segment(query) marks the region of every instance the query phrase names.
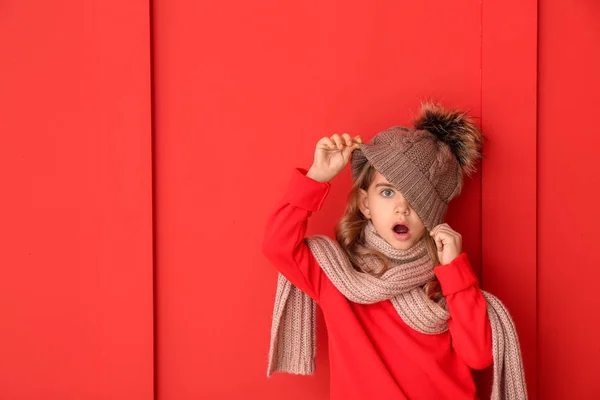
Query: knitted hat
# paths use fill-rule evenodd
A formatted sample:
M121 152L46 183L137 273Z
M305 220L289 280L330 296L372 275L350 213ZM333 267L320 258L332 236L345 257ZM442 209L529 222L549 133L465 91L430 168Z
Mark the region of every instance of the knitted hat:
M414 123L414 128L400 127L391 127L379 133L367 144L362 144L352 154L351 167L354 181L367 161L401 192L419 216L428 230L443 222L449 201L460 193L462 188L462 172L470 176L475 170L475 163L481 156L481 147L485 138L466 113L456 110L446 110L434 103L422 103L421 114Z

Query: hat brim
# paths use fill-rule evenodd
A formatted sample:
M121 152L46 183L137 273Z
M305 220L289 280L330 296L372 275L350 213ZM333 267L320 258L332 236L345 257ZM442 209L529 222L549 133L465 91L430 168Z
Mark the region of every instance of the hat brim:
M387 144L361 144L359 148L352 153L352 176L355 180L367 161L382 175L399 190L419 216L429 231L442 222L447 209L447 204L441 200L433 185L416 166L401 152Z

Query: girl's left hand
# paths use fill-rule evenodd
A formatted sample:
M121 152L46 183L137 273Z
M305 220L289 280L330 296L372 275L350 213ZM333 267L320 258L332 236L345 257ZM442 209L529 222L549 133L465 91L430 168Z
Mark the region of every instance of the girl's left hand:
M444 223L434 227L430 233L430 234L434 239L437 248L439 261L443 265L448 264L461 254L462 250L462 236L451 228L448 224Z

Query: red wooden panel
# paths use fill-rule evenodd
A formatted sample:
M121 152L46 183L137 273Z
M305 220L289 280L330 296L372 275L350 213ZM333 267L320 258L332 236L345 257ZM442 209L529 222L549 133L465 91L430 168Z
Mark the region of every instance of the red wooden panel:
M243 1L203 2L180 0L155 0L154 9L156 116L157 288L158 399L328 399L327 343L324 329L319 332L319 356L315 378L279 375L266 379L268 344L277 272L260 253L260 243L267 215L281 196L294 166L310 166L315 143L321 136L347 131L368 137L391 125L407 123L422 97L436 96L449 106L465 107L480 115L480 2L474 0L411 2L352 2L312 1L297 3L274 1L249 2ZM452 203L448 222L465 236L465 246L475 266L480 264L480 190L479 175L467 183L463 196ZM322 212L313 217L309 232L332 234L335 221L341 214L349 184L348 170L333 182L333 188Z
M510 0L502 2L482 2L482 126L489 140L482 168L482 287L494 294L504 302L513 316L521 343L529 392L532 400L536 395L536 145L537 45L537 1Z
M539 384L539 398L548 400L571 399L596 399L600 390L600 348L598 331L600 327L600 313L595 310L598 294L596 287L600 277L596 253L597 245L599 177L598 154L600 138L595 117L599 105L600 81L598 73L600 69L600 28L598 24L600 3L592 1L575 1L568 4L560 1L544 0L540 2L539 58L539 151L538 250Z
M121 399L126 400L151 399L153 394L151 156L149 47L149 12L147 2L122 2L114 0L99 2L14 0L0 4L0 133L0 178L3 194L0 201L0 311L3 321L0 336L0 399L9 400Z

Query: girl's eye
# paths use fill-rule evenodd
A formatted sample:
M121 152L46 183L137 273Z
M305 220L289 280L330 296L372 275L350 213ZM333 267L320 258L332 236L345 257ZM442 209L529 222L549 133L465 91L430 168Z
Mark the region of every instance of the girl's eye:
M393 190L389 189L385 189L380 193L385 197L391 197L393 194L394 193Z

